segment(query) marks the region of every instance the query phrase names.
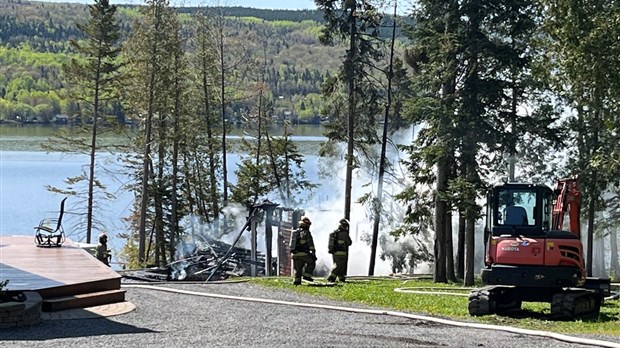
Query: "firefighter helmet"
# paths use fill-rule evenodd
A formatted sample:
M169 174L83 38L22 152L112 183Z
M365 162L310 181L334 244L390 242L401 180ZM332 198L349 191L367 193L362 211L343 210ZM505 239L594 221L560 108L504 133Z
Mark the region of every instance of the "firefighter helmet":
M311 223L310 219L306 216L304 216L300 221L300 223L306 224L306 225L310 226L311 224Z
M339 223L341 226L346 227L348 228L349 226L349 221L345 218L344 218L340 220Z

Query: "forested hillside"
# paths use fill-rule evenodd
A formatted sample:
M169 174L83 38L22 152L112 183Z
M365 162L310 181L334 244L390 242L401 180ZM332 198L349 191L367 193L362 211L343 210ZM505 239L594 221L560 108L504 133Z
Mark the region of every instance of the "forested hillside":
M81 4L32 2L16 0L0 0L0 120L9 121L49 123L67 119L56 115L78 116L80 107L69 100L62 66L75 54L69 40L84 40L83 33L76 27L76 23L85 23L88 19L88 6ZM324 46L319 43L321 12L314 11L261 10L237 7L209 8L177 8L188 29L184 32L191 37L192 15L200 11L223 16L227 40L237 46L245 59L234 68L239 70L241 90L248 90L253 77L249 75L249 67L266 62L265 81L270 84L276 114L289 111L306 122L317 122L321 107L320 96L322 82L339 67L345 48ZM116 12L122 41L126 40L130 32L133 20L139 16L137 6L123 6ZM239 95L230 107L239 118L244 108L243 96ZM121 121L125 121L121 107L111 111ZM188 50L194 49L189 43Z

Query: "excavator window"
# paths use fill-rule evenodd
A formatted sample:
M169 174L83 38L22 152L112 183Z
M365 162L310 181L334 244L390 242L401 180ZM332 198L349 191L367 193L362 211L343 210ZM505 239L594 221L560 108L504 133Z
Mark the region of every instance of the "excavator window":
M498 220L496 224L507 226L526 226L533 225L535 217L536 195L536 191L516 190L508 189L499 192Z
M552 222L553 200L553 193L551 189L542 185L514 183L507 183L494 187L491 194L488 199L490 203L490 210L488 216L491 216L487 226L490 226L490 231L494 236L509 235L516 235L537 236L547 233L551 228Z

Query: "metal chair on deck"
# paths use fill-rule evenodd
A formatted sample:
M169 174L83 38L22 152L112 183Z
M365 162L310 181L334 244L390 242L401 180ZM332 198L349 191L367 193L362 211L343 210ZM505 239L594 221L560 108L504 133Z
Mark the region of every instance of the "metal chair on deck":
M35 242L38 247L60 247L66 238L62 224L62 220L64 212L64 207L67 196L61 201L60 210L58 218L46 218L40 221L38 226L35 227Z

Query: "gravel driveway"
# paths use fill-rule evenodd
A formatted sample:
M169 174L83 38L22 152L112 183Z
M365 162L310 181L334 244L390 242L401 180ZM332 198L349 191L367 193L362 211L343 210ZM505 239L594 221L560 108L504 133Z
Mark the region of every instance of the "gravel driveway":
M325 309L303 308L287 305L270 304L178 294L144 289L128 288L126 299L136 305L136 310L127 314L112 317L82 320L47 320L35 327L0 331L0 347L90 347L122 348L129 347L377 347L566 347L593 347L566 343L557 340L497 331L467 328L381 315L360 314ZM238 296L274 299L283 301L315 303L362 308L370 308L352 304L326 300L281 289L266 288L249 283L230 284L189 284L157 285L178 289Z

